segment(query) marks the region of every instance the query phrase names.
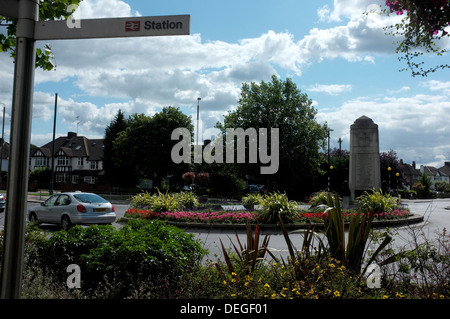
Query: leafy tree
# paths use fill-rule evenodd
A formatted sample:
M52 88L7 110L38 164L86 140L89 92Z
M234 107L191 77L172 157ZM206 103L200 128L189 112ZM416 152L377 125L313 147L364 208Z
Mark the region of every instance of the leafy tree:
M243 83L241 91L241 96L237 109L229 112L225 117L223 124L218 123L217 127L221 129L224 136L226 136L226 128L240 128L244 129L253 128L258 132L262 128L267 128L268 133L273 128L279 128L279 170L274 174L260 174L260 167L268 165L261 163L258 158L258 163L248 163L235 165L241 177L253 183L264 184L268 187L269 191L276 190L285 191L294 197L303 196L310 191L311 185L315 180L316 176L321 172L319 167L322 159L319 150L325 146L326 126L318 124L315 119L317 113L307 95L300 92L296 85L289 78L283 81L274 76L270 82L252 83ZM268 151L272 151L272 146L268 137Z
M137 178L148 178L155 181L157 185L161 183L162 179L170 176L181 181L181 175L189 169L188 164L181 163L176 165L171 158L171 150L178 141L171 139L172 131L177 128L184 128L188 129L192 137L193 127L190 117L182 113L179 108L171 107L164 107L162 111L152 116L147 116L143 114L134 114L130 117L128 126L125 130L119 133L117 137L113 142L113 149L115 153L115 165L125 170L130 177L134 175Z
M390 181L390 188L393 189L397 188L402 188L402 185L406 184L406 181L403 170L403 166L399 160L397 154L394 150L391 150L387 152L382 152L380 155L380 164L382 187L384 191L388 191ZM396 176L398 172L399 176Z
M329 168L326 160L321 166L323 170L330 169L330 186L332 191L336 192L342 196L349 192L348 186L349 172L349 164L350 154L348 150L342 150L335 148L330 151L330 166L332 166L332 169ZM328 156L325 153L324 156ZM324 186L322 189L326 189ZM323 176L326 178L326 175ZM326 181L323 185L325 185Z
M39 188L48 188L50 182L51 176L51 172L50 168L46 167L41 167L34 170L29 173L29 181L31 182L35 182L37 183L36 187Z
M450 0L386 0L386 9L382 10L382 13L387 14L395 12L398 15L405 15L401 22L385 28L386 33L393 35L399 35L404 38L398 42L396 52L405 55L398 60L405 60L407 65L403 70L409 69L413 76L420 75L424 76L439 69L449 68L450 65L444 64L429 68L424 67L424 62L416 62L417 57L421 56L425 53L433 53L440 56L448 51L437 46L438 41L450 35L445 29L449 26L450 20Z
M104 146L103 165L105 172L106 176L113 186L131 186L135 185L135 181L132 179L130 179L130 173L125 169L123 169L115 163L116 154L113 148L114 140L118 137L119 133L125 130L128 126L128 122L125 118L124 114L120 109L114 118L105 130Z
M41 21L61 19L66 19L73 13L68 10L69 6L73 4L72 8L76 8L82 0L39 0L39 20ZM9 52L11 57L15 59L16 39L16 34L17 20L12 18L0 16L0 26L6 26L6 34L0 33L0 52ZM55 65L53 62L54 58L50 44L46 44L41 48L36 48L36 60L35 64L36 68L41 68L48 71L53 69Z

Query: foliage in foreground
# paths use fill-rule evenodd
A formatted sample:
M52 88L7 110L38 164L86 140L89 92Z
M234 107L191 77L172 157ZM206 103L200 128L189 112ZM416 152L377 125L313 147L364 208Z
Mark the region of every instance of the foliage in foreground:
M129 273L127 284L117 278L104 278L104 282L93 288L88 289L84 279L81 289L67 289L65 277L48 271L46 267L37 267L28 263L24 273L23 298L171 298L244 299L248 298L259 299L400 299L421 298L450 299L450 237L445 231L433 242L426 240L411 250L403 250L403 254L393 254L392 247L387 247L375 260L381 267L381 288L369 288L365 277L361 277L347 267L339 260L334 258L326 250L318 251L318 237L313 228L303 232L303 240L295 242L287 235L286 241L293 257L285 259L273 255L270 251L265 249L269 243L270 237L263 237L256 227L248 229L247 241L242 242L236 237L231 250L224 247L222 256L216 256L217 260L211 261L181 270L169 280L167 276L154 281L143 278L137 279L137 274ZM33 252L35 245L45 237L35 231L27 231L27 253ZM377 245L385 238L376 232L370 235L370 241ZM381 264L389 256L394 256L394 262L386 265Z
M167 225L162 221L132 221L118 230L112 226L104 225L95 225L85 228L77 226L67 231L57 231L49 238L37 238L34 245L28 253L27 264L28 268L40 268L64 282L67 277L66 267L71 264L77 264L80 268L82 275L82 286L85 291L94 291L99 286L104 286L112 282L116 285L113 297L122 297L128 294L131 288L141 282L145 282L149 285L158 285L162 279L166 285L174 285L177 280L179 274L196 268L204 256L205 252L198 241L193 239L193 235L185 232L176 227Z

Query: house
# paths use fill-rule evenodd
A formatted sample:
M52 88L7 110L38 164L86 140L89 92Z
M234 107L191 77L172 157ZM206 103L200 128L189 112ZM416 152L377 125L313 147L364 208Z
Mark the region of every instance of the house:
M421 173L424 173L431 177L432 183L433 181L433 185L430 189L434 189L434 183L437 182L445 182L449 183L449 175L448 175L443 171L434 167L430 166L425 166L421 165L420 170Z
M68 132L67 136L57 138L54 142L54 175L55 189L61 189L62 183L76 185L84 183L91 185L95 185L101 183L104 175L102 158L103 156L103 139L89 139L83 136L79 136L73 132ZM30 171L41 167L46 167L51 168L52 160L52 152L53 141L32 150L30 156Z
M450 162L445 162L443 167L439 168L439 171L442 173L448 175L446 176L450 176Z
M9 159L10 144L2 139L1 137L0 139L0 167L1 171L8 171Z
M412 187L412 185L418 181L421 174L420 170L416 168L416 164L413 160L412 165L404 163L402 160L400 161L403 166L403 175L406 181L407 186L410 190Z

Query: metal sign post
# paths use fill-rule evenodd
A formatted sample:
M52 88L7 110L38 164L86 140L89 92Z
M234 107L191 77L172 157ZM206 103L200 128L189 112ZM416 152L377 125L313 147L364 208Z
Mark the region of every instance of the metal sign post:
M35 60L35 50L34 27L35 23L38 19L38 0L22 0L18 3L18 16L16 36L16 53L12 108L12 116L10 146L10 158L8 172L7 195L5 214L4 250L2 262L1 291L0 298L20 298L22 278L25 229L25 214L27 202L28 180L28 164L31 129L32 101L33 95Z
M1 287L0 297L4 299L17 299L21 297L22 274L23 268L27 200L29 149L31 137L32 102L34 82L35 56L35 40L42 40L103 38L122 37L161 36L190 35L190 15L150 17L140 17L79 20L74 24L69 21L48 21L38 22L39 0L2 0L0 15L9 17L17 18L16 45L16 53L12 109L12 117L10 151L5 219L4 247L1 274Z

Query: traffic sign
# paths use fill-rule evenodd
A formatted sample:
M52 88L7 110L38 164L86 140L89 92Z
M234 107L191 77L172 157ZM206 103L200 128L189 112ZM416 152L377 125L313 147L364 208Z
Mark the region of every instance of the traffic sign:
M16 0L2 0L1 6L0 9L0 16L2 16L12 18L18 18L19 12L19 2Z
M39 40L74 39L104 38L127 37L156 36L165 36L186 35L190 35L190 15L174 15L170 16L159 16L116 18L88 19L82 19L77 21L67 20L41 21L35 23L35 30L34 39Z

